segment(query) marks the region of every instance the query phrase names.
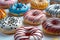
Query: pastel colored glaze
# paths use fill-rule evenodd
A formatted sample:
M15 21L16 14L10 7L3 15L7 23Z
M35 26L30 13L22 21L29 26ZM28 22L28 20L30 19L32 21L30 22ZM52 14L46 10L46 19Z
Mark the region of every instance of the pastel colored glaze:
M15 2L15 0L0 0L0 4L5 4L3 5L8 4L11 5L9 4L14 4Z
M13 5L12 5L9 10L10 12L10 13L19 15L19 14L27 12L30 8L29 6L21 3L17 3Z
M26 23L32 25L36 25L41 24L41 21L42 23L45 19L46 21L46 15L44 14L45 13L40 10L36 10L38 9L34 10L31 10L26 13L25 12L24 19L24 23Z
M31 26L33 27L27 26L29 27L22 27L18 29L17 30L15 35L14 36L15 39L13 40L42 40L43 36L43 34L41 30L39 28L35 27Z

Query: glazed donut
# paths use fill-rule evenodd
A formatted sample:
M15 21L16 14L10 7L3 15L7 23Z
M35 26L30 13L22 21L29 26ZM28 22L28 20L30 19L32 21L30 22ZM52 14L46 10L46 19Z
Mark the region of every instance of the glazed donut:
M45 0L31 0L30 4L31 2L31 7L35 9L39 9L42 10L47 8L48 6L48 2Z
M2 9L0 9L0 20L6 17L6 12Z
M36 27L22 27L18 29L17 30L15 36L14 35L15 40L42 40L43 36L42 32L41 31L41 30Z
M60 17L60 4L52 4L54 5L50 5L46 10L46 15L50 17L52 17L54 14L56 17Z
M46 15L40 10L32 10L28 11L26 14L25 12L24 19L24 23L32 25L36 25L35 26L40 24L42 21L46 20Z
M50 18L48 19L42 23L42 25L44 33L51 35L60 35L60 18Z
M16 16L21 16L22 15L30 9L30 5L29 7L28 4L16 3L10 7L9 11L11 15Z
M5 19L0 22L0 31L5 34L14 34L16 31L16 27L17 29L20 25L20 18L18 17L6 17Z
M13 4L15 3L15 0L0 0L0 8L8 8Z
M18 2L25 3L29 3L31 1L29 0L18 0Z

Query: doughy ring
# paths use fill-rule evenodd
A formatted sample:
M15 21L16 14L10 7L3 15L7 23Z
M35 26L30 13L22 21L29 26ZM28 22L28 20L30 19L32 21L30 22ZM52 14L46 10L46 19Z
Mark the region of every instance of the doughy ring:
M9 10L10 14L12 14L14 16L21 16L22 15L30 9L30 5L29 7L28 4L17 3L13 5L12 5Z
M31 0L31 4L32 8L37 9L41 9L42 10L47 8L48 6L48 1L44 0Z
M6 12L2 9L0 9L0 20L6 17Z
M60 35L60 18L50 18L48 19L42 23L42 25L44 33L51 35Z
M15 3L15 0L0 0L0 8L8 8Z
M4 20L0 21L0 31L5 34L14 34L16 31L16 27L17 29L20 25L20 18L18 17L6 17Z
M14 35L15 40L42 40L43 36L43 34L39 28L31 26L32 27L29 26L27 27L22 27L18 29L17 30L15 36Z
M48 8L46 10L46 15L52 17L52 16L59 17L60 17L60 4L55 4L48 6Z
M37 25L41 24L42 21L46 20L46 15L40 10L32 10L28 11L26 14L25 12L24 19L24 23L25 23L32 25Z

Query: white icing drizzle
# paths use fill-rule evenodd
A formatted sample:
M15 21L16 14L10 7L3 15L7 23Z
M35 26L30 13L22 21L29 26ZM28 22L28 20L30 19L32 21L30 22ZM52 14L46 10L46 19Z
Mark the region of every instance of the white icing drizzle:
M58 15L60 15L60 4L52 4L54 5L50 5L46 10L46 12L51 13L49 14L53 16L54 14L57 18Z
M33 26L31 30L27 31L27 29L29 29L29 27L25 28L26 27L21 27L25 29L19 29L21 28L17 29L17 31L14 37L15 39L16 40L24 39L31 40L41 40L43 35L40 29L34 27ZM27 32L31 32L32 34L30 36L26 36L26 34L25 33ZM23 32L24 30L25 32ZM35 32L34 33L34 31L35 31Z

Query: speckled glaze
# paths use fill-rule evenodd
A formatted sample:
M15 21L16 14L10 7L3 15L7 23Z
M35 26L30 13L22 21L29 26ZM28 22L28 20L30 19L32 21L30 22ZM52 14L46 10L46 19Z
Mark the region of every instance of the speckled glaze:
M8 17L4 19L5 20L0 21L0 27L1 31L5 33L6 31L6 33L10 33L11 32L12 34L12 30L14 30L13 33L16 29L17 28L20 26L20 18L16 17Z
M52 4L54 5L50 5L46 10L47 13L51 15L55 15L56 17L60 17L60 4Z
M23 14L29 10L30 8L28 5L20 3L15 3L17 4L12 5L9 10L11 14L15 14L18 15Z

